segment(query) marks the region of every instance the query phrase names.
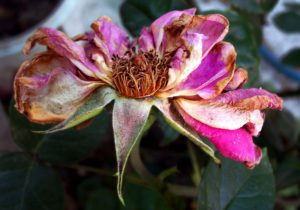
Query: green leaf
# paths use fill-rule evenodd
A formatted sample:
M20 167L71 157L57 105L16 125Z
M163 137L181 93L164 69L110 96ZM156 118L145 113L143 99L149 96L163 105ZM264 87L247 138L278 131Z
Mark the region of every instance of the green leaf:
M286 110L281 111L273 110L266 113L266 118L263 129L260 136L258 140L260 144L268 146L269 149L273 149L277 152L285 152L289 150L295 146L298 140L299 132L299 125L297 121L291 113Z
M100 88L93 93L89 98L86 103L83 104L70 118L57 125L45 132L46 133L51 133L67 129L75 126L98 115L103 111L104 107L110 103L116 96L115 91L112 89L108 87L102 87L104 88Z
M300 14L294 11L287 11L278 14L274 17L274 21L277 27L281 30L285 32L292 33L300 32L300 23L299 25L300 19Z
M85 209L88 210L97 210L101 209L110 210L117 210L118 208L118 200L116 196L115 197L115 192L109 189L102 187L103 188L99 188L91 193L88 198L87 203Z
M299 183L300 181L300 159L297 157L296 157L290 156L292 157L287 157L277 165L277 167L275 171L276 183L276 188L278 189L282 189Z
M141 186L132 184L125 184L124 189L124 196L126 200L126 206L121 206L120 205L119 210L171 210L171 209L168 205L165 200L162 196L159 191Z
M44 125L41 125L30 123L25 116L19 113L14 106L15 102L12 100L10 104L9 114L10 122L11 132L13 139L18 146L22 149L26 151L32 152L43 137L43 135L33 133L32 131L35 130L40 130L48 128Z
M175 141L179 137L179 133L167 123L166 122L163 117L162 115L159 115L158 121L162 131L164 135L162 141L161 140L161 145L167 145Z
M282 62L288 65L294 66L300 68L300 48L295 48L297 49L294 49L290 51L282 58Z
M223 14L229 19L230 23L230 27L229 32L225 40L231 42L235 46L237 53L237 61L236 63L238 67L242 67L248 70L249 74L247 75L249 76L247 84L249 86L253 86L257 81L259 74L259 66L260 60L257 41L255 35L256 34L254 26L250 24L250 22L241 16L235 13L229 12Z
M90 179L92 178L86 180L79 185L78 193L79 199L86 210L97 210L101 209L110 210L169 210L171 209L164 198L160 193L160 192L154 189L134 184L130 184L126 182L124 185L124 197L126 201L126 206L124 206L118 202L118 198L112 189L107 187L105 184L100 182L100 179Z
M275 188L274 183L274 178L272 173L272 169L265 151L261 163L252 170L247 169L241 164L222 157L222 166L219 167L211 161L205 171L201 181L198 197L198 209L217 210L241 210L239 209L248 210L258 209L269 210L273 209Z
M297 12L298 14L300 11L300 3L294 2L285 2L284 4L287 9L293 11Z
M63 187L61 182L55 172L51 169L47 167L38 165L35 161L30 161L20 154L8 154L0 157L0 175L1 179L0 184L0 191L2 192L0 196L0 210L16 209L19 210L37 210L48 209L63 210L64 208Z
M231 4L235 7L242 10L249 12L249 13L253 13L258 14L263 12L261 6L260 8L260 4L255 0L230 0Z
M175 129L180 133L185 136L198 146L213 159L216 163L220 164L220 160L215 156L214 151L211 147L204 143L197 133L185 123L178 113L171 105L167 100L156 100L154 105L158 108L163 115L168 124Z
M40 125L30 123L25 116L17 112L15 108L11 105L10 110L10 115L12 132L14 140L18 146L20 146L23 150L36 155L43 160L52 162L65 164L77 162L83 159L103 141L111 136L111 123L110 116L106 111L96 118L88 127L79 130L74 128L56 133L44 135L33 133L32 130L38 130L47 129L47 127Z
M206 11L205 14L209 14L218 13L223 15L227 17L230 23L229 32L227 36L225 37L225 41L232 43L235 48L237 52L237 62L236 60L237 67L241 67L245 68L248 72L248 81L245 87L250 87L258 85L259 69L260 57L258 48L261 37L261 31L254 22L250 20L238 13L231 11L227 11L213 10L211 11Z
M85 128L79 129L72 129L48 135L46 135L37 147L36 150L37 155L42 159L53 163L68 164L74 163L84 159L93 151L94 151L101 142L108 140L112 140L111 123L111 116L108 112L104 112L94 120L92 124Z
M145 4L145 1L139 0L126 0L122 5L120 11L122 20L124 25L134 37L138 36L142 27L150 25L154 20L169 11L176 9L185 9L191 7L183 0L166 0L162 1L160 0L148 0Z
M278 2L278 0L262 0L260 1L261 7L264 11L266 13L271 11L275 6Z
M277 0L259 0L261 1L253 0L230 0L232 6L242 11L245 11L249 13L256 14L261 14L269 12L276 4L279 1Z
M127 161L130 154L132 150L137 143L141 138L144 130L147 124L147 122L151 109L152 105L152 101L145 100L127 99L129 98L117 97L113 109L113 126L114 136L118 166L118 180L117 187L118 195L122 203L124 202L122 195L122 191L123 177Z
M97 190L97 189L102 187L102 182L101 182L103 177L97 176L89 178L86 179L83 179L77 188L77 196L79 200L79 201L82 205L86 205L88 199L91 193Z

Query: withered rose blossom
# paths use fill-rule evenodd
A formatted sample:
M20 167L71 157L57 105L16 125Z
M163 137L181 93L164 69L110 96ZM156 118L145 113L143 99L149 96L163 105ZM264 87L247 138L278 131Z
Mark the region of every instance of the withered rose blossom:
M171 124L183 134L194 140L199 145L209 154L213 157L213 151L206 145L193 132L197 132L208 139L222 155L245 164L250 169L260 162L262 151L253 143L252 136L257 136L262 128L264 117L262 110L269 109L282 109L282 100L277 96L262 89L240 89L247 80L247 71L242 68L237 67L235 63L237 54L232 44L222 41L227 34L229 25L228 21L224 16L216 14L203 16L195 14L195 8L182 11L172 11L162 16L156 20L148 27L143 28L138 38L130 42L126 33L107 17L101 17L91 25L93 31L70 39L63 33L54 29L44 28L37 30L27 42L23 51L27 55L36 43L49 47L46 51L38 54L32 59L22 64L15 78L15 97L17 110L26 115L30 121L38 123L48 123L61 122L54 130L62 130L76 125L100 113L104 106L114 100L113 124L118 162L119 173L122 174L129 154L136 141L140 136L152 106L157 107ZM93 113L89 112L81 116L92 96L96 91L104 91L96 101L100 107Z

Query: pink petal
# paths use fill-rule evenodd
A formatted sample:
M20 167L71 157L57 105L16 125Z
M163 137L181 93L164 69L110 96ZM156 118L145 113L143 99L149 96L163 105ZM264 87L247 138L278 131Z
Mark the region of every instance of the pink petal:
M187 15L191 16L195 14L196 10L197 9L186 9L188 10L178 11L172 11L165 14L157 19L151 24L150 29L152 32L152 33L154 40L154 44L157 51L159 51L163 50L164 46L161 45L163 45L164 33L164 28L170 24L171 23L180 18L180 16L184 14Z
M88 76L93 77L100 78L105 75L92 63L87 59L84 49L79 45L75 42L69 38L63 33L54 29L48 28L40 28L28 39L23 50L25 54L28 54L33 47L37 43L45 45L55 52L59 55L67 58L85 74Z
M138 39L138 44L141 51L151 51L149 50L154 49L154 43L153 36L150 30L149 29L149 28L144 27L141 32L140 37Z
M96 88L103 84L95 82L84 81L75 75L75 68L68 60L53 53L46 52L48 53L41 53L34 57L33 59L22 64L16 76L14 85L15 89L16 108L22 113L26 114L30 121L41 123L46 123L59 122L71 116L76 110L85 100L86 97Z
M263 125L264 120L264 116L260 110L256 110L250 111L240 109L224 104L220 105L213 102L207 101L197 101L180 98L175 100L177 105L182 109L190 116L191 116L200 122L212 127L217 128L231 130L235 130L249 124L253 135L258 135Z
M168 92L162 94L169 94L170 97L179 96L193 96L198 95L205 99L212 98L220 94L227 85L233 76L235 64L236 57L236 53L234 47L230 43L224 42L220 42L214 46L214 47L209 53L202 61L200 65L190 73L184 81L179 84L173 89Z
M252 168L260 162L262 155L261 149L256 146L253 142L251 135L243 128L238 129L234 130L230 130L222 129L211 127L200 122L195 119L187 114L186 112L179 108L179 111L186 123L196 130L200 134L207 138L211 141L219 152L224 156L232 159L242 163L248 168Z
M261 89L249 89L247 90L237 90L225 93L220 95L214 99L206 100L189 100L181 98L176 99L176 104L188 114L188 115L201 122L212 127L217 128L231 130L235 130L244 126L245 126L252 135L258 135L261 130L264 120L264 116L260 111L268 108L273 109L282 109L282 100L277 96Z
M225 93L214 99L215 103L220 104L228 104L237 108L247 110L253 110L257 109L262 110L269 108L270 109L277 109L282 110L283 106L282 103L282 99L275 94L273 94L265 90L261 89L253 88L249 88L251 89L241 89L232 91Z
M91 26L95 32L96 34L94 40L96 44L103 52L105 54L111 57L114 55L116 55L123 56L128 49L129 45L128 35L108 17L103 16L105 17L100 17L97 21L93 22Z
M219 42L222 41L228 32L229 24L227 18L219 14L211 14L209 15L203 16L197 15L199 16L194 16L191 22L188 27L187 31L191 33L196 33L203 34L205 38L204 37L203 44L203 58L207 54L214 45Z
M189 34L191 33L185 33L183 37L184 37L185 47L188 48L188 54L186 49L182 47L178 48L170 63L169 76L167 87L163 90L161 91L165 92L165 91L173 88L179 83L186 79L189 74L196 69L199 64L201 63L202 55L202 42L203 36L200 34L195 33Z
M240 88L247 82L248 78L248 73L245 69L241 68L239 68L235 70L234 75L230 82L229 82L225 88L226 91L229 91L234 90Z

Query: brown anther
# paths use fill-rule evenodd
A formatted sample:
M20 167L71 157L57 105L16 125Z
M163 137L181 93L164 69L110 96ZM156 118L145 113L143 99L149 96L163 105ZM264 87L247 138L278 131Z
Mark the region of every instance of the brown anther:
M113 69L112 77L113 83L116 89L121 95L132 98L142 98L152 96L159 90L167 85L168 79L168 72L170 61L171 56L167 56L161 57L157 55L155 51L143 52L136 53L135 50L131 50L126 53L124 57L120 57L115 55L112 59L113 61L112 69Z

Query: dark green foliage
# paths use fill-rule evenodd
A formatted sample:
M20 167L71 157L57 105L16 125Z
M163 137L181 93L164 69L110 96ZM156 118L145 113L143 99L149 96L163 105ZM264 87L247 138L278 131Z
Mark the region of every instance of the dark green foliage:
M186 1L182 0L163 0L165 1L157 0L150 0L146 2L139 0L126 0L122 5L120 11L123 23L130 33L134 36L138 36L142 28L142 27L149 26L152 22L154 20L165 13L169 11L178 9L180 10L192 7Z
M16 144L26 151L38 155L38 157L46 161L65 164L79 161L86 157L90 152L94 150L101 141L104 141L107 136L109 136L111 128L111 116L106 112L93 120L90 125L80 129L68 129L68 130L46 135L34 133L34 131L43 131L50 127L48 126L42 126L30 123L24 116L17 112L15 108L11 106L10 114L12 133Z
M297 49L294 49L290 51L282 58L282 62L288 65L294 66L298 68L300 68L300 48L295 48Z
M215 210L221 210L225 209L230 210L250 210L257 209L272 210L274 201L275 191L274 179L271 166L269 162L268 158L265 154L260 164L252 170L247 169L242 165L226 158L222 158L222 166L219 167L211 161L205 171L200 185L198 197L198 209Z
M293 32L292 33L300 32L300 23L299 25L300 19L300 14L296 12L292 11L287 11L289 12L283 12L277 15L274 19L274 21L278 28L285 32L289 33Z
M52 169L45 166L42 166L33 160L27 159L23 154L14 154L4 155L0 157L0 175L1 179L0 186L0 210L10 210L14 209L19 210L36 210L47 209L64 210L64 199L62 182L57 175Z

